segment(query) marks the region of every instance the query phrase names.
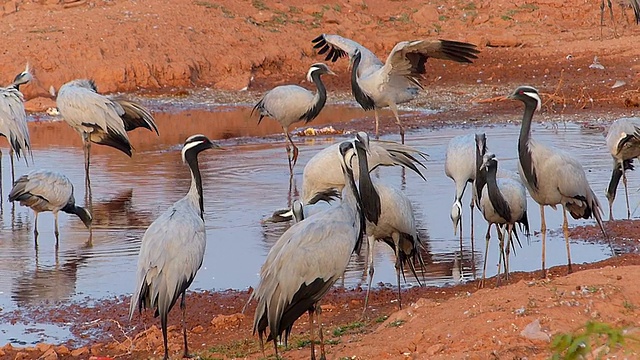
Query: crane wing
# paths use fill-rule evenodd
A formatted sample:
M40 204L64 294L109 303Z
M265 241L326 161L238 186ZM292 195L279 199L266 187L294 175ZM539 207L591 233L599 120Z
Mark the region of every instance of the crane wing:
M130 307L130 319L136 308L141 309L145 307L156 308L156 314L169 312L182 292L188 288L202 264L206 243L206 238L204 222L194 206L187 206L188 199L184 198L176 203L152 223L143 236L139 255L136 285L136 291L133 296Z
M14 88L11 87L7 88L0 88L0 133L6 136L9 142L18 159L25 150L30 149L30 143L29 134L27 126L27 121L22 93Z
M388 75L397 75L406 76L412 78L417 78L426 73L425 64L428 58L434 58L446 60L450 60L462 63L471 63L473 59L476 59L479 52L473 44L463 42L444 40L418 40L416 41L403 41L396 44L389 55L384 66L382 71Z
M64 176L60 174L48 171L36 170L20 177L15 183L9 195L10 199L15 199L25 194L29 194L42 199L53 205L62 207L67 204L73 193L73 187L70 181Z
M356 49L358 49L362 55L361 62L361 68L366 68L372 66L381 66L384 64L371 51L360 44L350 39L337 35L322 34L313 40L312 41L315 49L319 49L318 54L322 55L326 53L325 61L330 61L335 62L341 57L349 56L350 59L355 53Z

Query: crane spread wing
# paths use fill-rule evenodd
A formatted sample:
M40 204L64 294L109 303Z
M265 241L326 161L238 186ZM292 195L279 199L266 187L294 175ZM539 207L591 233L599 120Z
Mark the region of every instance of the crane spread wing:
M318 54L322 55L326 53L325 61L330 61L335 62L341 57L349 56L350 59L355 53L358 49L362 55L361 62L361 67L366 67L375 65L380 66L384 65L372 52L360 44L350 39L337 35L322 34L313 40L312 41L315 49L319 49Z
M136 102L119 97L115 97L111 99L123 108L123 113L121 117L126 131L130 131L140 127L142 127L155 132L159 135L158 129L153 116L148 109Z
M444 40L417 40L415 41L403 41L396 44L389 55L383 68L383 72L389 75L395 75L406 76L412 78L417 78L426 73L425 64L428 58L434 58L446 60L450 60L462 63L471 63L473 59L476 59L479 52L473 44L463 42Z

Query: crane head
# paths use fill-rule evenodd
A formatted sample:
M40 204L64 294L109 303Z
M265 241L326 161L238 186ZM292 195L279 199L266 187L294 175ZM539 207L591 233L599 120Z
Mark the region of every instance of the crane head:
M529 105L534 105L536 110L539 111L541 108L542 102L539 93L537 89L531 86L519 86L512 94L507 97L508 99L519 100Z
M485 171L489 171L489 169L496 169L497 171L497 160L494 153L488 153L483 156L483 158L481 168L481 170Z
M16 76L11 84L17 88L21 85L25 84L33 80L32 74L30 72L30 68L28 62L25 68L25 70L17 75Z
M201 134L197 134L189 137L185 142L182 151L182 158L185 163L191 158L197 157L197 154L205 150L213 148L219 148L219 145L213 143L205 136Z
M322 63L316 63L312 64L308 71L307 76L307 81L312 82L313 82L312 75L316 73L319 75L327 74L337 76L326 64Z
M456 199L452 206L451 213L451 218L453 223L454 235L455 236L457 235L457 231L459 226L462 210L462 205L460 201Z

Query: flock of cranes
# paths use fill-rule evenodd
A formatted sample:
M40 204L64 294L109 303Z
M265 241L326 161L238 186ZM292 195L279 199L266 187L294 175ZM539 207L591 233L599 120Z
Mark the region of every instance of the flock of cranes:
M420 284L416 265L424 269L423 245L419 238L412 203L405 193L370 177L371 171L382 166L402 166L419 174L427 155L404 143L404 129L398 115L397 106L414 98L422 87L420 80L429 57L471 64L479 52L473 44L446 40L402 41L395 46L384 63L362 45L340 36L324 34L313 40L314 46L332 62L347 55L351 62L351 84L354 97L364 110L374 110L378 136L378 109L389 107L399 127L401 142L372 140L363 132L319 152L304 166L302 194L289 211L278 213L280 219L296 219L271 248L260 271L260 281L247 303L257 302L253 329L261 340L273 341L277 355L279 339L287 341L295 321L305 313L309 313L311 332L311 358L315 359L315 317L320 328L320 359L326 358L323 342L320 301L338 279L343 276L352 254L359 251L366 236L368 244L369 290L374 272L373 249L377 240L386 243L395 253L399 301L401 276L408 267ZM500 243L500 263L508 277L510 252L515 241L520 242L517 226L527 238L530 227L527 215L527 191L541 207L542 267L544 273L546 227L543 207L563 207L568 270L571 272L567 212L575 218L594 218L605 236L600 203L588 183L582 165L569 154L541 143L531 137L531 120L541 104L540 94L532 86L520 86L508 97L524 103L524 115L516 148L519 161L519 175L498 169L499 160L488 150L491 137L486 134L471 134L451 139L447 151L444 171L456 184L451 216L455 236L459 230L462 242L462 198L467 184L472 183L471 224L475 205L489 224L486 237L484 280L491 225L495 225ZM189 356L185 315L185 294L202 264L206 246L203 189L198 160L199 153L217 147L205 135L192 135L183 144L182 159L190 169L191 185L185 197L177 201L148 227L142 238L136 275L136 284L130 305L130 318L139 310L150 308L160 318L166 359L168 355L167 315L181 296L184 357ZM57 220L58 211L76 214L89 229L92 223L90 200L90 143L111 146L132 157L132 146L126 132L142 127L159 134L151 111L137 103L123 98L101 95L92 80L79 79L63 84L57 95L57 105L64 120L82 136L85 159L85 184L89 198L89 209L76 206L71 183L64 175L38 169L15 180L9 198L33 209L36 215L34 233L37 242L37 216L40 211L54 212L56 244L59 236ZM259 113L259 123L266 115L279 121L284 131L291 176L299 151L289 135L289 126L298 121L310 122L320 113L328 98L321 78L323 74L335 75L324 63L314 63L309 70L306 78L318 87L315 95L302 87L290 85L276 87L265 94L252 110ZM20 86L31 79L28 66L7 88L0 88L0 133L8 138L12 153L19 157L32 153ZM611 126L606 140L615 164L607 195L611 209L620 177L627 188L625 170L633 169L632 160L640 154L640 134L637 119L620 119ZM316 208L321 200L332 205L324 208Z

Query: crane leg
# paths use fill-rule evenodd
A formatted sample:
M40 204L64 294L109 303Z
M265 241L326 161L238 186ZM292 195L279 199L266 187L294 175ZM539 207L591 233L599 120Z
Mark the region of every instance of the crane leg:
M38 212L35 212L34 230L34 237L35 245L37 248L38 230Z
M567 255L567 259L568 273L572 273L572 265L570 252L569 235L567 213L566 209L563 204L563 231L565 240Z
M54 234L56 238L56 247L58 246L59 242L59 237L58 218L58 212L55 212L54 215L54 223L55 225L54 230Z
M320 350L321 353L320 360L326 360L325 348L324 343L323 327L322 325L321 316L322 310L320 304L316 304L315 309L317 316L318 326L319 330Z
M378 109L376 108L374 108L375 126L375 135L376 139L379 139L379 118Z
M311 360L315 360L316 359L315 352L315 336L314 315L315 311L314 307L313 307L308 310L309 315L310 337L311 356L310 358Z
M508 282L509 279L510 263L510 252L512 240L512 233L514 230L514 228L512 224L508 224L507 227L507 241L506 245L505 264L505 278Z
M12 180L12 184L15 183L15 174L14 157L14 153L13 148L10 148L9 153L10 157L11 171Z
M630 219L630 214L629 199L628 190L626 173L623 168L622 178L625 191L626 204L627 208L627 219Z
M367 236L368 244L367 258L368 270L368 282L367 289L365 297L364 307L362 315L363 319L368 305L368 301L371 288L372 280L374 273L374 245L376 240L374 236Z
M497 273L496 278L496 286L500 286L500 284L501 276L500 278L501 272L502 264L504 256L504 238L502 230L498 224L495 225L499 241L499 260Z
M401 293L400 280L400 274L401 266L399 254L399 245L400 247L399 240L399 235L396 231L392 235L393 240L395 244L396 270L397 283L398 297L399 308L402 309Z
M545 258L546 260L546 225L544 213L544 206L540 205L541 224L542 250L542 277L545 278L546 276L546 266L545 268L546 263Z
M289 163L290 175L293 176L293 168L295 165L297 161L299 151L297 147L292 140L289 133L287 129L285 129L285 134L288 142L291 146L291 148L290 148L288 144L286 145L288 160L289 158ZM291 149L292 150L292 153L291 157L289 153Z
M485 248L484 258L483 265L483 269L482 278L479 284L478 288L483 288L486 276L486 266L487 262L488 252L490 237L491 223L489 223L485 239L486 239Z
M187 336L186 321L186 301L185 303L186 289L182 294L181 302L180 303L180 307L182 311L182 322L183 334L184 348L184 352L183 357L186 358L190 358L191 356L189 355L188 348Z
M475 259L474 254L475 250L474 239L474 213L475 193L475 192L472 187L472 197L470 205L471 214L470 217L471 228L470 237L471 248L472 258L472 263L473 263Z
M90 186L89 170L90 164L90 141L88 133L83 133L83 144L85 163L85 185L88 189Z
M608 6L611 19L612 22L614 27L614 37L618 37L617 31L617 27L615 22L612 9L612 5L611 0L607 0L607 4Z
M401 139L401 143L404 144L404 140L405 136L404 132L404 128L402 124L398 114L397 107L395 104L391 104L390 107L391 111L392 111L396 121L396 123L398 126L400 131Z

